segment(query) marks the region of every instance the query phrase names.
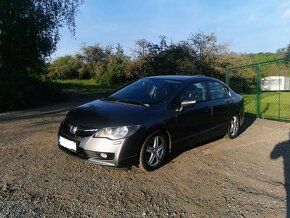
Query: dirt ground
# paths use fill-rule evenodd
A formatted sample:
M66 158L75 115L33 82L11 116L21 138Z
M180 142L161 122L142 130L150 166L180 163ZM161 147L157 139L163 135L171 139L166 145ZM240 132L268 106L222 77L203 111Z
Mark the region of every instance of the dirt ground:
M282 123L266 120L246 121L241 135L234 140L221 138L169 156L167 163L157 171L147 173L135 168L126 171L106 168L84 162L74 158L60 151L57 145L57 130L65 112L18 120L0 122L0 217L143 217L283 217L290 212L290 204L287 206L286 195L290 196L290 188L284 184L290 183L290 123Z

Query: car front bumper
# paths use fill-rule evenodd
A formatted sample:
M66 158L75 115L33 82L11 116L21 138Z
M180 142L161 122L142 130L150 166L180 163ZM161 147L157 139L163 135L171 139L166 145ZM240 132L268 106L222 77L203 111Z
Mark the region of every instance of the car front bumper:
M76 136L70 133L65 126L63 122L59 128L58 137L58 145L61 150L69 154L95 164L112 167L129 167L137 163L140 147L139 139L138 134L131 135L131 136L123 139L113 140L106 138L94 137L93 135L82 137ZM68 147L70 146L65 146L64 141L74 144L73 148Z
M129 167L136 163L138 155L137 154L130 156L121 154L122 149L127 146L124 144L128 144L127 139L117 140L112 140L104 138L96 138L90 137L82 138L81 140L70 138L66 136L58 135L58 145L60 149L71 155L78 157L87 161L88 162L100 165L111 167ZM60 136L68 140L72 141L76 143L76 149L70 149L63 146L60 142Z

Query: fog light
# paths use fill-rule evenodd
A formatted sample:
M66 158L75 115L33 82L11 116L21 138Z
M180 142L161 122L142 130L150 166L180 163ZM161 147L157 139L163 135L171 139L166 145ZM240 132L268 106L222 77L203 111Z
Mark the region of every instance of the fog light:
M105 153L101 153L100 156L105 159L107 159L108 155Z
M122 143L122 141L115 141L114 140L113 145L118 145Z
M115 156L115 155L114 153L102 152L96 152L94 156L95 156L95 158L102 160L113 160Z

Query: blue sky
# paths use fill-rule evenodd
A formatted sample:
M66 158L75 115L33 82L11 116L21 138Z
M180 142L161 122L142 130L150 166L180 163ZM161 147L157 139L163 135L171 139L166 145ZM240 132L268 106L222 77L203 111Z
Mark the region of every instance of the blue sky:
M202 32L206 34L213 33L217 36L219 42L224 43L229 43L230 49L236 52L246 53L261 52L274 52L279 48L286 47L290 42L290 1L280 0L86 0L79 9L79 13L76 19L76 34L73 38L66 27L61 30L62 38L53 57L55 57L78 52L82 44L91 45L98 43L102 45L109 45L116 46L119 42L124 48L126 53L130 55L130 48L134 47L134 42L138 39L146 39L153 42L159 42L159 36L163 35L167 36L168 40L175 42L186 39L193 33Z

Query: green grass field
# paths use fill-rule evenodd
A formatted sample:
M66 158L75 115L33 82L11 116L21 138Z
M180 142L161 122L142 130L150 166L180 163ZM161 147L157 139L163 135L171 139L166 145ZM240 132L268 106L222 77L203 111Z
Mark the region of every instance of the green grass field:
M101 93L99 94L107 93L111 92L120 87L122 86L120 85L100 85L96 83L96 80L95 80L89 79L91 80L55 80L54 83L56 83L60 88L64 88L76 90L83 92L96 93Z
M262 92L261 95L261 114L262 118L290 120L290 92ZM256 106L257 102L256 98L256 94L241 94L244 98L245 106L245 113L248 115L256 116Z

